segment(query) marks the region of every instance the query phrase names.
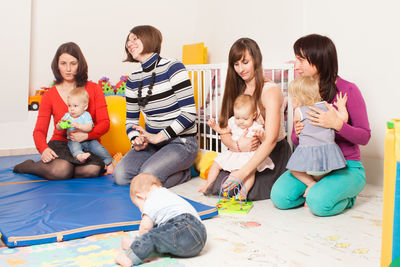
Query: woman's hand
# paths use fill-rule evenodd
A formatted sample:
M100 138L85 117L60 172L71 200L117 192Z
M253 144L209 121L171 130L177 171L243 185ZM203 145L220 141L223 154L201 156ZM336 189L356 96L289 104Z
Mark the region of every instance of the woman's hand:
M238 147L236 152L246 152L253 151L257 149L260 143L259 139L255 136L251 137L246 137L246 136L248 132L248 128L241 136L237 142Z
M229 176L224 183L223 188L224 191L227 191L229 188L229 186L231 190L235 188L238 184L233 182L236 181L243 182L244 178L243 175L240 174L240 170L235 170L230 173Z
M59 157L58 156L52 149L48 147L49 148L47 148L42 152L41 157L42 162L46 163L50 162L55 159Z
M165 141L165 137L162 135L161 130L159 133L155 134L151 134L145 131L142 127L138 126L133 126L134 129L140 132L140 136L143 136L148 143L157 144L162 142ZM136 137L135 139L137 139Z
M131 142L135 150L138 151L145 149L147 147L148 143L144 136L138 136L131 141L133 142Z
M87 140L88 138L88 133L83 132L78 130L71 130L69 134L70 140L77 142L79 142L79 143Z
M335 109L330 105L326 102L325 101L325 106L326 106L328 110L326 111L310 106L309 108L313 111L307 111L308 116L306 117L311 121L310 124L317 126L328 128L331 128L339 132L343 125L343 122L338 116Z

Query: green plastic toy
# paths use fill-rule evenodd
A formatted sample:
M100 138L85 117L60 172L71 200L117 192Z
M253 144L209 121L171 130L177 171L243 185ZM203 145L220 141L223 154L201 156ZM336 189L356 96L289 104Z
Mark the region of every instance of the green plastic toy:
M71 121L69 120L65 121L63 121L59 122L59 126L63 129L66 129L72 127L71 125Z

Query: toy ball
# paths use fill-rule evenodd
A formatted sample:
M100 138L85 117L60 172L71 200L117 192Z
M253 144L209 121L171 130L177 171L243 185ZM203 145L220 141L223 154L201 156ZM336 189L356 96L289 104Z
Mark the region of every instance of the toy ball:
M126 133L125 123L126 119L126 101L124 97L114 95L105 97L110 120L110 127L107 133L101 137L101 144L107 149L111 156L113 156L119 152L125 155L131 148L131 144L128 137Z

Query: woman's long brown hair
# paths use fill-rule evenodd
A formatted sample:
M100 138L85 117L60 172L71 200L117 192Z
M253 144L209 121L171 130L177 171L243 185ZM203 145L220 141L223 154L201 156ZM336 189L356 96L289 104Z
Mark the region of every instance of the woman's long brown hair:
M260 111L262 116L265 118L265 109L262 105L260 99L265 80L262 65L262 55L259 47L255 41L249 38L239 38L232 46L229 53L229 60L224 93L219 121L220 127L225 128L227 125L228 120L233 114L233 107L236 97L244 93L245 87L245 82L237 73L234 68L235 61L236 62L244 57L246 51L248 51L250 56L253 58L254 66L255 84L256 84L253 96Z
M315 66L318 72L319 79L320 93L323 100L331 104L337 92L336 81L338 77L338 65L337 52L333 41L328 37L317 34L311 34L298 39L295 43L293 47L295 55L307 60L310 64Z

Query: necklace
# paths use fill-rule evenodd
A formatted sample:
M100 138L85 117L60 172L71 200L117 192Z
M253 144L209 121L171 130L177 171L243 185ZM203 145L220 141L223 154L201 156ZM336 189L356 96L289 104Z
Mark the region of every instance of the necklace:
M145 97L142 97L142 93L143 81L139 81L138 94L138 104L143 108L147 105L152 94L152 90L154 85L156 74L157 73L153 72L151 78L148 89L147 94Z

